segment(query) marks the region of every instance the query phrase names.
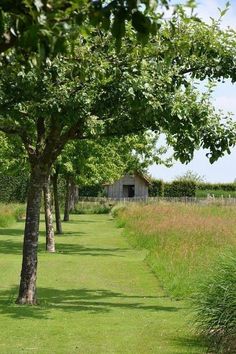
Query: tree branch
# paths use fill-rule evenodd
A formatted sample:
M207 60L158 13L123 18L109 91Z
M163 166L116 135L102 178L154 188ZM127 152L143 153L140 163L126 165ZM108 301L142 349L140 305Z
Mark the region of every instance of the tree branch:
M36 123L37 135L37 139L36 148L37 152L38 152L42 151L45 135L46 130L45 127L45 118L39 117L41 118L38 118Z
M21 135L19 134L23 131L19 128L15 127L12 127L8 126L10 127L2 126L0 124L0 131L4 132L5 134L14 135Z

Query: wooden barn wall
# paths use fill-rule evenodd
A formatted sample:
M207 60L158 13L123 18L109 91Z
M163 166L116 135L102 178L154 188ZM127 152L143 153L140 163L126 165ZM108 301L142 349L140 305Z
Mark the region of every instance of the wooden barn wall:
M135 197L148 197L148 186L147 184L140 176L136 175L135 178Z
M137 175L133 176L126 175L116 182L114 184L106 186L105 189L109 198L123 198L123 185L135 185L135 197L148 197L148 185L141 177Z

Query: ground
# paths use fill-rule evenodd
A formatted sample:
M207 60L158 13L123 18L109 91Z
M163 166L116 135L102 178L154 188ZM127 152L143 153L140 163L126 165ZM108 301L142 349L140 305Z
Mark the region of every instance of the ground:
M7 229L0 229L0 289L0 354L31 353L45 354L49 353L68 354L76 353L83 354L97 354L114 353L131 354L136 353L181 354L202 353L206 352L191 331L190 311L184 302L172 300L165 296L156 277L152 274L145 262L145 252L130 248L121 230L116 228L114 220L106 215L73 216L70 222L63 225L65 234L56 238L57 254L46 254L44 250L44 232L40 237L40 244L38 278L38 296L40 303L37 307L18 306L14 304L17 292L21 262L21 250L23 223L18 223Z

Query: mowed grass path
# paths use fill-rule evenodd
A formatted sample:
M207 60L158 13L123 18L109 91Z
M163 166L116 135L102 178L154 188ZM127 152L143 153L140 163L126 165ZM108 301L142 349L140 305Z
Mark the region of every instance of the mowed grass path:
M14 304L17 292L21 262L21 248L23 223L18 223L7 229L0 229L0 354L23 353L53 353L66 354L79 353L83 354L94 353L141 353L179 354L204 353L204 349L193 336L189 324L189 311L183 302L173 301L164 295L155 277L144 262L145 253L131 248L121 234L121 229L117 229L114 221L105 215L73 216L71 221L63 225L65 234L57 237L57 254L45 254L43 231L40 237L40 244L38 278L38 296L40 304L34 307L22 307Z

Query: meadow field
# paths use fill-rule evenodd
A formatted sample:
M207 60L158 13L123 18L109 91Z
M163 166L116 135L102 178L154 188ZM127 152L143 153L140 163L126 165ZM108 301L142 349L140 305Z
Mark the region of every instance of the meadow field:
M150 252L147 258L147 262L158 275L167 293L178 298L190 296L196 289L198 283L208 276L212 266L215 261L219 256L228 252L236 251L236 208L214 205L204 206L164 203L156 205L144 205L134 204L119 213L118 225L125 228L125 234L128 238L131 244L140 248L147 248Z
M236 208L232 206L208 205L203 206L165 203L160 203L156 205L142 205L134 204L127 207L122 206L116 210L118 226L124 228L123 234L134 247L148 249L146 261L158 278L166 294L177 299L189 299L196 314L196 322L200 332L209 337L210 346L214 347L217 353L236 353L236 347L236 226Z

